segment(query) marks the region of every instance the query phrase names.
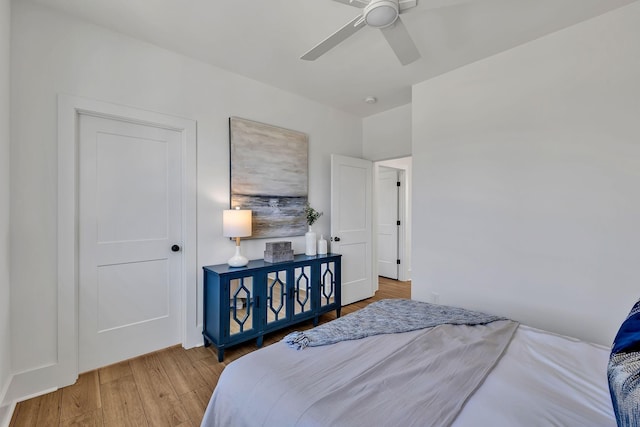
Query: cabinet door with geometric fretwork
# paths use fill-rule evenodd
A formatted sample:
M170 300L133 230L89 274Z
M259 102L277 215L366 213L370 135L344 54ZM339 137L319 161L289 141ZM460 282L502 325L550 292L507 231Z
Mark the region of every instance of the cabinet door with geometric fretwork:
M319 307L322 308L335 305L337 298L337 294L340 290L336 283L340 283L338 275L340 274L336 261L329 261L327 262L323 262L319 264L319 281L320 285L318 289L319 291Z
M281 269L276 268L266 272L266 288L265 286L266 294L264 297L265 303L265 316L264 331L280 328L281 324L285 324L291 320L290 312L291 308L288 302L289 296L289 288L288 284L290 280L288 269Z
M315 308L313 304L312 295L312 268L311 264L300 264L293 269L292 288L292 302L294 319L308 318L312 317Z
M256 280L256 276L248 275L230 279L228 282L228 299L229 303L228 326L229 340L234 341L246 335L256 332L260 314L257 310L258 294L260 287Z

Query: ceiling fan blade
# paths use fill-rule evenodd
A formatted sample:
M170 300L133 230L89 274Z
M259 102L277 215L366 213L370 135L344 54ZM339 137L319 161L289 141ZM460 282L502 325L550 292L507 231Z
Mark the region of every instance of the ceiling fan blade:
M302 56L301 59L311 61L316 59L355 33L360 29L365 26L364 20L361 19L363 15L359 15L337 31L321 42Z
M333 0L335 1L344 4L360 8L363 8L367 6L369 2L364 0Z
M413 62L421 57L419 52L402 21L399 17L392 26L380 29L384 36L401 63L403 66Z
M400 0L399 3L399 8L400 12L404 11L404 10L412 8L417 6L417 0ZM341 0L336 0L339 1Z

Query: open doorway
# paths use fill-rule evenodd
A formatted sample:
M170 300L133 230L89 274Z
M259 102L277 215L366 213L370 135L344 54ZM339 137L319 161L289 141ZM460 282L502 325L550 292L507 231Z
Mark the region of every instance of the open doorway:
M378 275L389 278L404 281L411 280L411 166L412 160L410 156L396 159L380 161L374 163L376 201L375 206L375 238L377 267Z

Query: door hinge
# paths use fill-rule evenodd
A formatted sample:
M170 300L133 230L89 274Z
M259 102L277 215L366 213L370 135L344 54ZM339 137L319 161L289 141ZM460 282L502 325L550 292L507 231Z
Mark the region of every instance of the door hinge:
M397 181L397 187L400 187L401 186L401 182L399 181Z
M397 226L400 226L401 225L401 221L399 219L397 222Z
M397 265L400 265L401 264L401 260L399 259L397 259Z

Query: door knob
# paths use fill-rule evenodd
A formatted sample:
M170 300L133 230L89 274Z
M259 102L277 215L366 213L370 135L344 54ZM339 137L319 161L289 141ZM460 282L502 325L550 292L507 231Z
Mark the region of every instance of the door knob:
M339 237L335 237L334 236L333 241L339 242L341 239Z
M175 245L175 244L171 247L171 251L176 252L180 251L180 249L181 249L179 245Z

